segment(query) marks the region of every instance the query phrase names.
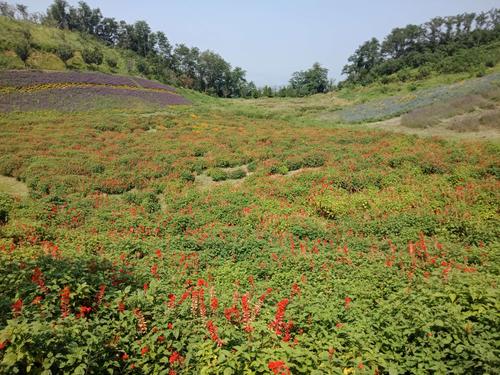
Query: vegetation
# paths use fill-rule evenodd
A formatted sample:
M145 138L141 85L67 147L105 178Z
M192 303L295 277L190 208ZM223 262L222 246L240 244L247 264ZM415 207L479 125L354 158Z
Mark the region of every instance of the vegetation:
M0 3L0 26L10 31L0 34L3 67L59 66L62 71L2 70L0 77L0 374L108 373L113 374L417 374L494 374L499 367L498 279L500 259L500 157L498 119L499 66L485 67L481 73L428 74L416 81L345 85L331 93L326 70L318 64L293 76L284 98L267 86L266 98L230 100L137 77L136 72L176 84L189 76L151 71L161 53L146 52L150 41L132 36L148 24L119 25L133 47L120 47L110 31L114 22L82 3L76 9L56 0L45 16L30 15L25 8ZM422 131L422 137L369 128L367 121L398 117L402 128ZM187 86L215 95L234 96L225 83L214 78L206 87L187 79ZM424 136L440 125L466 135L466 140ZM197 59L226 74L228 67L210 52ZM24 40L30 48L24 61L14 51ZM487 139L475 140L469 135L487 129ZM59 29L31 22L51 23ZM228 70L244 78L244 71Z
M492 67L500 61L499 45L500 31L500 9L493 9L488 12L476 13L468 13L447 17L437 17L422 25L408 25L402 28L396 28L380 43L375 37L362 44L349 59L342 72L348 76L344 84L367 84L377 81L385 83L395 80L402 81L425 78L433 72L444 73L457 73L473 70L480 71L486 67Z
M496 307L499 221L497 216L499 155L496 143L451 141L392 134L373 130L330 127L322 123L268 119L249 102L229 103L186 91L194 106L165 108L157 113L147 108L74 112L22 112L4 114L0 122L0 172L18 178L29 187L29 196L2 198L1 259L0 369L4 372L44 371L95 372L104 368L113 373L162 372L181 373L271 373L275 370L293 373L415 373L422 371L487 374L497 368ZM205 172L221 182L205 188L195 177ZM248 162L252 175L242 175ZM240 178L237 185L223 179Z

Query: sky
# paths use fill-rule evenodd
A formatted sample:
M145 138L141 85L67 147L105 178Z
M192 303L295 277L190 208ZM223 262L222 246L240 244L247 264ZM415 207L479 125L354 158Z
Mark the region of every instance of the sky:
M484 11L500 6L500 0L303 0L90 0L85 1L93 8L99 7L103 15L132 23L138 20L146 20L154 31L164 31L172 44L181 43L204 50L209 49L218 53L233 66L239 66L247 72L247 80L253 80L259 87L266 84L277 86L286 84L294 71L309 69L315 61L329 69L329 77L338 81L341 77L341 71L348 58L361 43L373 37L381 40L395 27L423 23L436 16L445 16L474 11ZM53 0L18 0L28 6L30 11L45 11ZM69 0L70 5L77 5L77 0Z

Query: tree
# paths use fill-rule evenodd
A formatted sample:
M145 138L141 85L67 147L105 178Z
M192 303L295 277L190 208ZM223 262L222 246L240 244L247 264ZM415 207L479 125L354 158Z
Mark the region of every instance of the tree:
M96 36L107 44L112 46L118 44L118 31L119 25L117 21L113 18L103 18L100 23L96 27L96 31L95 29Z
M1 3L0 1L0 14L3 16L14 19L15 17L15 13L16 9L12 6L6 2L2 1Z
M57 27L61 29L68 29L70 21L69 13L67 12L68 4L65 0L54 0L53 4L50 5L47 11L47 21L54 24Z
M27 20L28 18L28 8L26 5L20 4L16 4L16 7L17 11L20 15L23 20Z
M354 81L363 80L376 65L380 63L382 59L379 41L375 38L372 39L362 44L348 59L349 64L345 65L342 71L342 74L347 74L349 80Z
M312 67L306 71L300 71L293 73L292 77L290 80L290 86L296 91L299 96L310 95L318 93L323 93L328 91L329 86L328 73L328 69L324 68L318 63L314 63Z

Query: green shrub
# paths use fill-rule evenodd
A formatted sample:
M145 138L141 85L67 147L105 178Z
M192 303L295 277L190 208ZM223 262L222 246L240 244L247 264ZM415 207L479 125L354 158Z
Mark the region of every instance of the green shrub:
M118 64L118 63L117 59L112 56L107 56L105 60L107 64L110 68L116 68Z
M93 64L94 65L101 65L103 61L103 54L101 50L97 47L92 48L94 49L87 48L83 49L82 52L82 57L85 63L89 64L89 65Z
M229 172L227 176L228 176L228 179L240 179L246 177L246 172L242 169L236 169L236 170Z
M186 182L194 182L195 180L195 176L189 171L183 171L180 176L181 180L185 181Z
M213 168L209 170L208 169L207 175L212 178L213 181L223 181L227 179L228 177L228 173L219 168Z
M74 50L68 45L60 45L55 51L57 56L66 64L68 60L74 57Z

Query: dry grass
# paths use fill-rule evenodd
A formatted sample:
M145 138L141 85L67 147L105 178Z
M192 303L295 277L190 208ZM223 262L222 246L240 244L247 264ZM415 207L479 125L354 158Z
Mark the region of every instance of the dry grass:
M403 126L411 128L417 128L424 129L438 125L442 120L474 111L478 109L490 109L495 107L495 103L493 101L499 89L489 92L479 95L480 94L468 95L437 103L431 105L416 109L402 116L401 122Z
M2 192L16 196L21 197L27 196L29 192L28 187L22 182L13 177L9 177L0 175L0 192Z

